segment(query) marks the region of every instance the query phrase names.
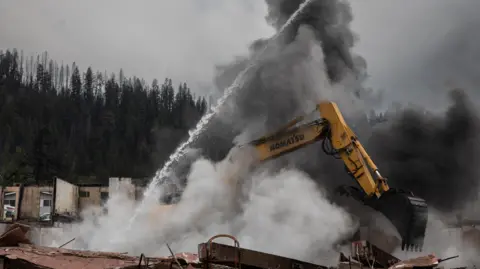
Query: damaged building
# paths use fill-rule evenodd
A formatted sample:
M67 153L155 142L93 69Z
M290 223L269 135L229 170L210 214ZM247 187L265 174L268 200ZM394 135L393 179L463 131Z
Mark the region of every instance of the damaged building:
M76 221L83 209L93 206L101 207L115 192L122 192L131 199L141 200L143 196L143 188L130 178L110 178L108 185L92 184L74 184L56 177L54 186L18 185L2 188L4 211L2 215L5 222L0 228L5 232L0 238L0 268L66 268L67 264L75 264L76 268L181 268L238 268L265 269L287 267L304 268L329 268L321 265L307 263L273 255L240 248L238 242L232 247L213 243L199 243L199 253L182 253L167 257L158 257L130 256L123 253L115 253L69 250L67 245L71 242L61 242L64 244L52 244L42 239L42 235L49 233L54 229L58 232L63 232L68 225L62 226L62 222ZM396 244L395 238L383 237L381 231L369 227L362 227L352 247L350 256L340 255L338 268L392 268L407 263L406 268L415 268L419 265L423 268L435 268L441 260L434 256L427 256L412 261L401 261L390 254ZM472 221L468 223L458 223L449 228L449 233L458 234L458 239L463 241L480 240L480 232L475 226L476 222ZM216 251L206 251L214 246ZM29 228L21 223L30 223ZM40 222L41 228L34 225ZM60 247L53 248L45 245Z
M136 180L129 178L110 178L108 184L74 184L63 179L59 178L55 178L54 183L50 185L18 184L1 188L0 190L3 196L1 210L1 218L3 222L23 221L30 222L40 222L45 225L54 221L64 221L77 218L84 209L91 207L103 207L111 194L120 191L125 192L130 199L139 200L143 197L143 185L137 184Z
M198 243L198 253L189 253L185 252L175 253L169 248L171 255L164 257L148 257L144 255L134 256L122 253L72 250L68 248L68 242L58 247L44 247L33 244L29 238L30 226L14 223L8 227L0 237L0 269L53 269L68 268L101 269L106 268L127 269L142 268L175 269L213 268L224 269L234 268L265 269L277 268L306 269L330 269L337 268L341 269L384 268L394 269L399 268L409 269L418 268L439 268L439 264L459 256L439 258L433 254L417 257L403 261L389 254L367 241L352 241L350 255L339 253L338 265L332 268L319 264L314 264L303 261L244 248L240 247L240 242L231 235L221 234L211 237L208 241ZM230 239L234 243L229 245L213 242L220 238Z

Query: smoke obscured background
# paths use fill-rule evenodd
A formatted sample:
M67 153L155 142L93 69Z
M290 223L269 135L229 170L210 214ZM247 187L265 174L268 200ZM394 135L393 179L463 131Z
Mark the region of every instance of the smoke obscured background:
M449 104L448 91L451 87L459 87L468 92L469 98L478 100L478 85L479 53L480 34L474 30L480 23L478 11L480 5L478 1L467 1L454 2L446 0L432 1L406 1L383 2L381 1L365 2L350 1L355 14L353 28L361 34L359 41L353 50L365 55L368 60L368 72L372 76L367 83L376 89L383 89L385 100L384 106L387 107L391 101L397 101L402 103L413 102L433 110L443 110ZM377 22L375 27L365 27L373 21Z
M477 132L479 124L475 107L478 103L477 90L479 65L469 55L478 58L478 46L472 45L480 40L470 29L479 22L474 11L477 3L464 3L460 6L442 2L443 7L451 8L450 19L443 32L443 38L433 37L431 42L428 35L416 37L428 44L416 60L404 63L404 69L394 68L401 71L392 74L392 89L382 92L376 92L366 87L368 75L367 61L351 52L356 40L349 26L352 16L349 4L344 1L319 1L310 7L282 39L276 54L262 62L258 73L230 104L229 110L222 114L226 120L219 123L221 130L234 130L230 136L221 135L231 141L232 135L241 133L238 140L242 143L274 130L294 117L310 111L315 101L327 99L337 102L353 128L357 132L381 170L390 180L392 186L407 189L424 198L437 214L448 215L461 209L478 198L479 169L473 164L478 162L476 153L480 145ZM286 167L294 167L306 172L330 194L337 185L352 183L340 163L325 156L319 145L313 145L264 165L274 171ZM277 30L303 1L272 1L267 1L269 11L267 19ZM247 63L246 57L219 67L216 80L219 89L226 88ZM371 127L366 117L369 111L387 107L388 122ZM354 210L362 218L370 219L373 213L336 197L329 198ZM439 245L448 249L447 242L431 241L440 233L440 228L434 229L430 224L430 246ZM265 40L255 40L250 47L252 55L265 44ZM452 18L454 11L466 16ZM209 148L207 142L202 147Z
M188 184L176 209L157 216L142 216L134 226L134 232L124 234L120 224L126 222L129 216L121 213L131 209L134 205L123 205L120 198L112 198L109 203L110 216L97 218L97 223L83 222L82 235L88 248L152 253L167 253L163 243L170 243L176 251L195 251L197 244L215 234L223 232L233 234L240 239L242 246L286 256L327 264L324 259L338 257L336 252L328 254L340 240L350 235L359 224L344 210L330 201L342 202L331 194L335 186L352 183L341 163L324 154L319 145L313 145L263 165L258 171L243 171L246 163L223 160L234 143L244 143L279 127L296 116L309 112L318 100L327 99L337 102L350 125L357 132L383 173L393 184L413 191L424 197L432 208L439 210L441 214L450 213L472 201L478 192L478 172L475 154L478 150L478 118L474 108L477 103L478 62L470 59L468 55L478 58L478 46L469 46L479 40L472 25L480 25L473 8L479 3L465 2L461 7L440 2L460 15L456 15L441 39L428 43L428 36L422 36L428 45L418 58L403 62L407 67L392 67L392 91L379 92L366 87L368 76L367 61L351 51L357 40L349 25L353 18L349 2L337 0L323 0L311 5L296 23L279 41L274 51L258 63L258 70L229 102L194 146L197 150L175 175L182 181L187 178ZM220 92L229 86L251 57L265 46L266 39L252 40L250 54L218 67L215 81ZM265 18L277 30L298 7L302 1L284 0L267 0L268 11ZM417 100L423 108L389 109L387 122L371 127L367 117L371 110L389 107L392 100L401 101ZM232 201L233 192L220 183L226 180L246 180L237 191L242 193L242 201ZM430 249L443 253L449 249L448 242L429 244ZM445 86L445 80L466 89L447 93L452 89ZM436 106L431 100L447 100L449 94L451 99ZM430 239L440 233L440 229L430 231ZM398 51L391 51L393 60ZM108 240L122 237L120 241ZM380 43L383 36L376 36Z
M440 115L431 114L427 111L415 109L408 109L399 113L385 126L381 126L373 132L369 145L385 174L389 176L395 186L407 188L427 200L429 204L439 210L449 212L456 209L460 209L465 203L477 198L479 181L479 170L475 165L479 160L476 153L480 148L479 134L479 123L476 109L463 90L454 90L450 92L451 104L445 113Z
M281 126L294 117L310 111L315 101L327 99L337 102L351 124L384 172L399 187L407 188L426 198L432 206L442 210L453 210L471 200L478 192L478 168L468 163L477 161L475 153L479 145L477 132L478 124L477 113L474 108L478 102L477 93L479 63L473 60L480 56L478 49L474 44L480 40L470 29L475 25L480 25L480 21L473 10L480 4L471 2L453 5L444 2L440 4L464 15L448 21L453 22L444 31L444 39L436 44L430 43L428 49L416 63L412 64L412 73L398 73L408 83L417 82L416 86L400 91L408 101L418 100L417 107L404 103L406 108L388 109L389 122L371 128L364 116L374 109L392 105L391 100L382 97L388 96L365 87L363 83L367 78L367 63L361 56L353 54L351 50L355 43L355 36L349 28L352 17L350 6L346 1L317 1L302 17L283 39L278 54L262 62L258 73L234 100L227 118L230 129L245 130L253 134L246 139L252 139ZM339 171L338 175L321 166L325 161L320 147L314 145L284 158L308 171L316 178L323 178L318 174L314 176L314 167L327 178L346 178L342 169L330 169ZM268 8L267 20L278 29L303 1L272 1L267 1ZM245 64L245 60L241 59L220 68L216 79L219 90L230 84ZM416 97L420 94L427 98L442 98L447 101L425 106L424 99ZM252 53L265 42L259 39L251 44ZM457 85L452 81L458 81L462 89L453 90ZM363 111L362 116L356 117L353 112ZM329 180L322 180L323 184L329 185ZM311 164L304 163L307 158Z

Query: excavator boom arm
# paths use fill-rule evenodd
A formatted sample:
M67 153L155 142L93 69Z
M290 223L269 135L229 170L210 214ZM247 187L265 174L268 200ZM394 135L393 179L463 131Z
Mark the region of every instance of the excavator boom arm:
M412 247L421 249L425 233L427 218L427 206L423 200L410 194L393 189L388 186L386 179L382 177L376 166L357 137L347 124L336 104L332 102L323 102L318 104L316 110L320 113L321 118L312 122L294 127L303 117L296 118L280 130L272 134L250 142L250 145L254 146L257 152L259 161L266 161L299 149L321 140L323 149L326 154L335 156L343 161L349 175L353 177L358 184L361 190L350 188L352 196L385 215L397 229L402 239L402 249Z
M270 136L261 138L253 141L249 144L254 145L258 153L258 157L260 161L264 161L278 157L304 147L317 141L322 139L322 133L324 130L324 121L316 121L309 124L290 129L270 135Z
M329 102L318 104L317 109L323 117L319 120L293 128L286 128L267 137L263 137L249 143L256 148L259 160L264 161L278 157L299 149L318 141L323 141L327 140L333 146L332 150L343 160L350 175L353 176L367 196L375 195L379 197L381 191L385 191L389 189L387 184L377 171L378 170L353 132L346 124L344 119L337 107L334 103ZM374 178L368 169L375 170L378 179ZM381 181L381 185L376 183ZM296 119L291 122L299 121ZM377 187L381 186L381 190Z

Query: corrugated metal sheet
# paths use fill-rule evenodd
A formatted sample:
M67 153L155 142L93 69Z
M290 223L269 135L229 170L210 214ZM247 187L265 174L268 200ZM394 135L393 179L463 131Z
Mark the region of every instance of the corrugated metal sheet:
M74 269L78 268L89 269L100 269L112 267L121 267L138 264L140 258L123 255L116 253L94 252L86 251L78 251L56 248L41 247L30 245L22 245L18 247L10 247L0 248L0 256L6 259L18 259L37 265L49 268L65 268Z
M21 260L36 265L41 268L43 267L55 269L67 268L72 269L82 268L83 269L126 268L133 266L137 266L140 262L140 257L126 255L119 253L104 252L84 251L79 251L60 248L41 247L30 245L21 244L17 247L8 247L0 248L0 257L9 260ZM180 264L185 265L199 263L198 255L191 253L179 253L175 255ZM175 268L175 260L171 257L162 257L158 258L148 258L148 265L155 265L163 264L169 267L171 263ZM141 263L144 264L145 260Z
M119 253L72 250L61 248L42 247L32 245L27 237L27 233L30 229L29 226L16 223L9 227L0 237L0 256L5 262L5 268L50 268L54 269L61 268L67 268L72 269L81 268L85 269L122 268L136 266L140 263L140 257L126 255ZM172 257L146 258L142 257L143 261L151 265L158 264L160 267L170 268L171 265L176 268L176 260ZM200 262L197 254L191 253L183 252L175 254L177 260L181 265L197 264ZM165 266L160 266L163 263Z
M435 267L439 264L439 260L435 255L431 254L429 255L401 261L388 268L391 269L403 269L421 267Z
M16 223L10 225L0 237L0 247L7 246L16 246L20 243L24 243L29 244L31 243L29 239L28 239L26 235L30 228L29 226Z
M185 252L183 252L175 254L175 258L182 264L200 264L200 262L198 254ZM161 257L162 260L168 261L172 261L174 260L172 256L168 257Z

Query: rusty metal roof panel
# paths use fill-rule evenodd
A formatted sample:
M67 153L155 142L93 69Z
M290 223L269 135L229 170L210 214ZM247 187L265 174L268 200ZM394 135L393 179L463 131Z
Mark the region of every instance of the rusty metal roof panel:
M79 268L91 269L126 266L131 265L138 264L138 258L125 256L126 255L107 253L74 251L65 249L55 248L40 247L29 245L30 246L12 247L8 247L0 248L0 256L1 256L7 259L19 259L34 264L49 268L68 268L72 269Z
M30 230L29 226L17 223L14 223L8 227L4 233L0 235L0 247L9 246L16 246L20 243L30 244L31 243L29 239L27 238L26 233Z
M42 247L30 245L24 245L22 244L18 247L6 247L0 248L0 256L9 259L18 259L41 266L54 269L61 268L77 269L75 268L92 269L117 268L123 268L138 265L140 261L139 257L131 256L119 253L103 252L85 251L81 251L58 248ZM187 264L194 263L198 263L198 255L190 253L179 253L175 255L180 263ZM148 258L150 264L168 263L169 265L173 260L172 256L163 258Z
M107 252L84 251L72 250L61 248L56 248L36 246L32 245L26 234L31 228L27 225L16 223L9 227L0 237L0 257L12 260L23 261L27 263L38 265L38 267L51 268L69 268L73 269L78 268L91 269L102 268L123 268L138 265L140 261L140 257L130 256L124 254ZM183 252L175 254L175 258L183 265L200 263L198 254ZM149 264L168 264L175 263L173 256L168 257L152 258L147 258Z
M424 267L422 268L429 267L435 267L439 264L439 260L435 255L431 254L429 255L415 258L401 261L388 268L391 269L402 269L420 267Z
M175 254L175 258L182 264L200 264L200 262L198 254L185 252L183 252ZM159 258L162 259L164 261L169 261L173 260L172 256L168 256L170 257L163 257Z

